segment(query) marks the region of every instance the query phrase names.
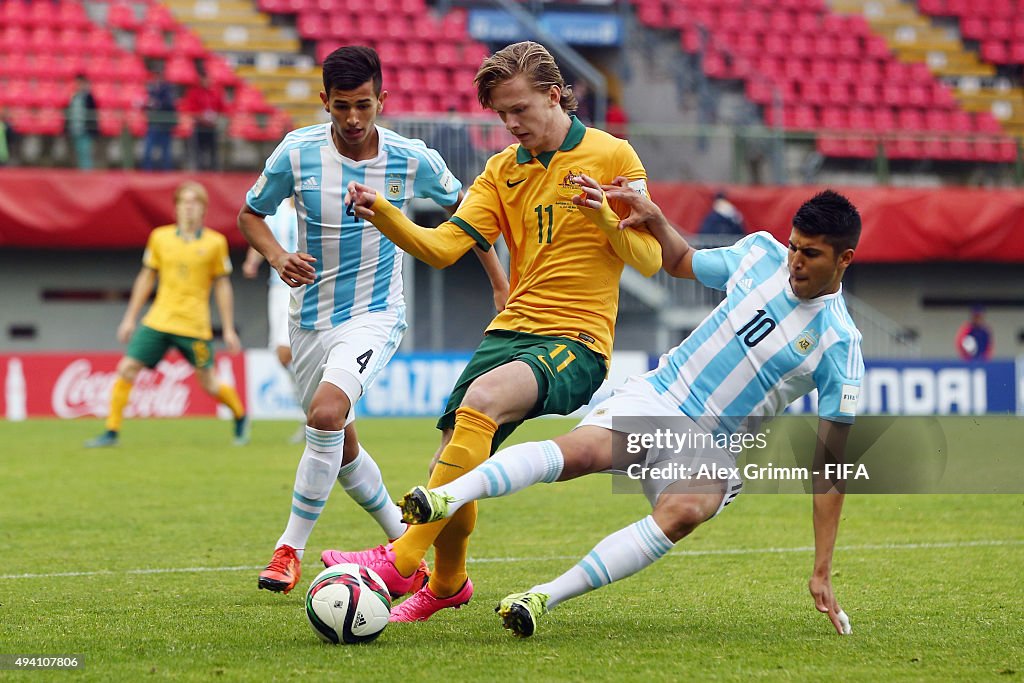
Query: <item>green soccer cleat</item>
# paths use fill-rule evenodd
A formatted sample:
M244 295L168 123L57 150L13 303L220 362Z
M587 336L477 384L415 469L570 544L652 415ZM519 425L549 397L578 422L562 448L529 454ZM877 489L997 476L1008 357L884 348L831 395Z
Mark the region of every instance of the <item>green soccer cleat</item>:
M546 606L550 596L542 593L528 593L515 593L503 598L494 611L503 619L503 627L512 631L515 636L522 638L531 637L535 632L537 619L548 611Z
M449 504L455 500L453 497L437 493L423 486L417 486L405 494L399 506L402 510L402 520L408 524L425 524L437 521L448 517Z
M84 446L87 448L104 448L118 446L118 431L108 430L98 436L85 442Z

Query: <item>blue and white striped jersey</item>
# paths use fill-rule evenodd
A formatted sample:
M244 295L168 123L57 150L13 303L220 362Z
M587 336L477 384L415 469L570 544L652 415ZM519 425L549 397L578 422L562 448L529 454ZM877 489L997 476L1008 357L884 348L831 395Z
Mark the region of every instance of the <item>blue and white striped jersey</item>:
M276 213L266 216L266 221L277 242L288 252L296 252L298 239L297 230L297 217L292 201L283 201L278 207ZM269 283L270 287L291 289L280 277L275 269L270 269Z
M860 334L847 311L841 291L809 300L800 300L791 292L786 249L767 232L757 232L727 248L699 250L693 257L693 270L701 284L726 291L726 298L684 341L661 357L658 367L643 376L665 398L679 407L680 411L716 433L731 433L756 423L758 418L779 415L789 403L817 388L819 395L819 417L834 421L853 422L864 370Z
M347 213L343 201L347 185L354 180L374 188L394 205L406 212L412 197L430 198L442 206L455 205L462 184L452 175L439 154L418 140L408 139L378 125L379 151L375 158L356 162L341 155L332 141L330 122L291 131L268 159L264 170L245 198L249 207L262 215L273 213L283 199L294 194L298 221L298 249L315 257L315 282L294 291L290 315L304 329L328 330L360 314L394 309L404 304L401 269L402 251L370 224Z

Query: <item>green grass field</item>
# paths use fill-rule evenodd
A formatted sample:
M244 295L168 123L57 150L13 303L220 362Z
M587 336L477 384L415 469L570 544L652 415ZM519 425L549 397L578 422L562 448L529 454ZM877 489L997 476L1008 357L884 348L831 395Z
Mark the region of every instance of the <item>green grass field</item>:
M318 554L325 547L359 548L377 544L383 539L370 518L336 490L310 542L301 589L286 596L256 590L256 577L285 523L299 447L286 444L292 423L256 423L250 447L230 447L229 423L212 420L128 420L118 449L90 452L79 445L102 428L98 421L0 423L0 654L84 654L84 670L32 674L36 677L112 681L170 678L188 680L428 680L437 682L475 680L1021 680L1024 676L1024 580L1024 495L848 496L835 562L834 586L853 624L853 636L837 637L826 618L816 612L805 587L812 562L809 496L745 495L647 571L561 606L542 621L537 636L521 642L502 630L492 610L497 599L563 572L605 535L646 515L649 509L640 495L612 495L608 476L534 488L512 497L482 502L470 568L477 592L471 605L421 624L391 626L370 646L322 645L306 622L302 607L304 588L319 569ZM393 497L422 481L437 439L430 420L361 420L360 437L381 464ZM573 422L543 419L519 430L516 440L546 438L565 431ZM29 677L0 670L0 679Z

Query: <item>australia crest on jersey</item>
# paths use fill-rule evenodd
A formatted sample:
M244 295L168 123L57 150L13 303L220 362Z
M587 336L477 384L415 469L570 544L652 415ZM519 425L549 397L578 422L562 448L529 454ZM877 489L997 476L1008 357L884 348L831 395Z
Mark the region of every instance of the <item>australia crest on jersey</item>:
M816 345L818 341L818 336L816 332L812 330L804 330L793 343L794 350L803 355L807 355Z
M405 178L400 174L395 173L386 175L386 194L387 198L392 200L401 199L405 193Z

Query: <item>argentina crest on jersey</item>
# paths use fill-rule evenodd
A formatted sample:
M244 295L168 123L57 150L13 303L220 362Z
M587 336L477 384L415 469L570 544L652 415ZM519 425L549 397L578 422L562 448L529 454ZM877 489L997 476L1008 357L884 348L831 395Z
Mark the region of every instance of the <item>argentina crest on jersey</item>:
M395 173L387 174L386 181L386 195L388 199L393 200L401 199L405 193L405 177L400 174Z
M808 329L802 332L793 343L793 348L802 355L807 355L817 345L819 337L817 333L813 330Z

